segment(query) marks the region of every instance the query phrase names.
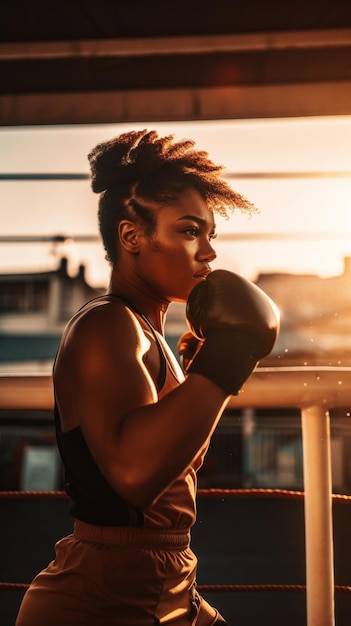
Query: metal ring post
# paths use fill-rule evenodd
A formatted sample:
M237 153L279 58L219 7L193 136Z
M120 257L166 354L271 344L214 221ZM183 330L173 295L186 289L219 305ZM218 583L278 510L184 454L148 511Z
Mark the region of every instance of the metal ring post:
M307 596L307 626L334 626L334 573L333 550L332 517L332 493L329 413L321 406L312 406L301 410L302 424L305 497L306 574Z

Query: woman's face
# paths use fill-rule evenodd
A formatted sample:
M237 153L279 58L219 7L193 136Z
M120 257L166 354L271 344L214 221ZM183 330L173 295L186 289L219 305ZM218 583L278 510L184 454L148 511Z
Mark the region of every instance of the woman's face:
M138 269L139 277L153 290L156 295L164 300L185 302L192 288L210 272L210 263L217 257L210 243L215 236L215 226L213 213L208 207L206 202L196 189L188 189L180 194L173 203L157 209L157 224L155 232L151 237L144 237L138 258Z

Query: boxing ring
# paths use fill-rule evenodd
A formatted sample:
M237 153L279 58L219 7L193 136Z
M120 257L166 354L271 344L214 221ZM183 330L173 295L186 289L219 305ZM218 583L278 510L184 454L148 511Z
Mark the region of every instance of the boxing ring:
M329 409L349 407L351 403L351 368L339 367L306 367L258 368L246 383L241 393L230 400L229 407L233 409L298 408L301 412L304 482L304 493L275 490L199 490L199 498L212 497L224 494L228 497L244 497L256 492L257 496L304 498L305 557L306 577L306 586L290 585L269 585L271 591L306 591L307 626L335 626L335 591L351 593L351 587L334 586L334 549L332 503L337 499L350 503L351 497L332 495L330 423ZM51 376L0 376L0 410L51 410L53 405L52 383ZM221 585L221 591L264 591L268 587L261 585ZM0 497L52 497L65 498L65 494L58 492L44 494L3 492ZM218 585L200 585L201 592L219 591ZM0 588L15 588L15 583L2 582Z
M305 510L307 626L334 626L334 569L332 503L332 492L329 409L348 406L350 401L351 379L351 368L306 367L259 368L248 382L238 400L241 407L295 407L300 409L302 425ZM231 406L237 406L237 402L234 398Z

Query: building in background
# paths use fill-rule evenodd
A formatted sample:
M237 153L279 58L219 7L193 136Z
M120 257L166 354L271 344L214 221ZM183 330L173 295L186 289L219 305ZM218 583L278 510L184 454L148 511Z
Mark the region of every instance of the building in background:
M331 366L351 366L351 258L344 258L344 270L341 275L327 278L322 278L316 275L283 274L277 273L259 275L255 282L277 303L281 313L281 332L274 350L269 360L271 365L308 365Z
M79 267L77 275L69 276L67 259L62 258L59 267L52 271L33 273L4 274L0 276L0 373L50 373L63 329L68 319L87 301L101 294L103 290L93 288L86 282L84 266Z

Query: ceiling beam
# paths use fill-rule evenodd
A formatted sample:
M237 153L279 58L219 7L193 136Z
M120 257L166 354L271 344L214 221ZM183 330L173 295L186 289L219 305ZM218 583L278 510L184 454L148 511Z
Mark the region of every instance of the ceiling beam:
M154 37L61 41L0 43L0 69L4 72L0 91L0 125L7 126L27 125L120 123L176 121L351 115L351 28L335 29L268 32L245 34Z
M235 52L330 48L351 47L351 29L331 29L329 30L308 30L292 32L272 32L245 34L193 36L107 39L67 41L33 42L16 42L0 43L0 60L29 60L98 57L121 57L196 54L209 54L217 52Z
M6 94L0 96L0 125L10 126L25 125L55 125L78 124L121 123L142 122L146 124L165 121L192 121L224 119L246 119L346 115L351 115L351 82L339 82L309 83L286 85L268 85L213 88L130 91L124 92L116 91L68 93Z

